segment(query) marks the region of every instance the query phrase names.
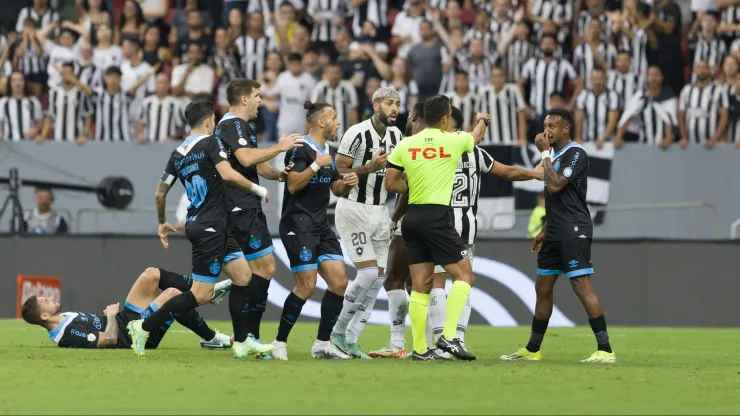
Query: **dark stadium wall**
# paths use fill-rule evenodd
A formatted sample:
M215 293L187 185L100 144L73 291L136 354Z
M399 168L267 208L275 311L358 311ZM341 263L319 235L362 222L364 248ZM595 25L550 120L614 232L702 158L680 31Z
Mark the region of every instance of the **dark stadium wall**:
M599 240L593 246L594 285L604 305L606 315L611 325L666 326L740 326L740 303L736 300L740 289L740 243L651 241L647 240L611 241ZM64 310L100 311L109 303L122 302L136 277L148 266L162 267L179 273L188 273L190 261L190 245L184 238L173 238L169 249L164 251L156 237L39 237L19 238L1 237L0 242L0 318L13 318L16 314L16 278L18 274L60 277L62 282L62 301ZM529 242L493 240L478 242L474 265L477 281L472 296L474 310L472 323L501 326L530 325L534 301L535 256L529 252ZM553 326L583 325L588 322L578 300L572 292L566 278L562 277L557 285L555 303L557 308L551 320ZM287 266L285 252L279 240L275 240L278 267L276 279L271 286L266 320L277 320L285 297L293 287L293 279ZM303 310L302 321L318 317L320 298L326 285L319 279L319 289ZM383 324L387 323L387 303L382 291L370 322ZM201 307L205 316L212 319L228 319L227 305ZM353 277L353 269L348 266L348 276Z

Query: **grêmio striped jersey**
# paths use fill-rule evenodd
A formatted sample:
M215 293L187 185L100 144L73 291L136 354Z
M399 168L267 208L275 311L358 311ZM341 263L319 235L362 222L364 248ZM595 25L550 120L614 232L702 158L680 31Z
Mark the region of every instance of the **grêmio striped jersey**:
M473 152L463 153L457 167L454 179L450 206L453 208L456 229L465 244L475 244L477 229L477 218L478 202L481 185L481 176L490 172L494 165L494 160L490 154L476 145Z

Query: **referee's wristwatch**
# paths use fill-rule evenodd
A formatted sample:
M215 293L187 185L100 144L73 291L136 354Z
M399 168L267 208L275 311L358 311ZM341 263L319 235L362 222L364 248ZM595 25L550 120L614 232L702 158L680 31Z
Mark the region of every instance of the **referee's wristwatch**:
M479 118L479 122L482 121L483 121L486 127L490 126L489 125L489 121L483 118Z

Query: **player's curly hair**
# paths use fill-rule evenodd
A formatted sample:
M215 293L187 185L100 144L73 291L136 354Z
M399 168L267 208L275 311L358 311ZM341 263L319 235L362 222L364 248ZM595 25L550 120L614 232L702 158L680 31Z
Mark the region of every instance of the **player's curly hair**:
M29 297L23 304L21 309L21 313L22 317L27 323L31 324L40 325L44 323L40 316L39 309L37 301L37 297L35 295Z
M332 107L331 105L325 102L315 102L307 101L304 103L304 107L307 111L306 115L306 119L309 125L310 125L322 114L324 109Z

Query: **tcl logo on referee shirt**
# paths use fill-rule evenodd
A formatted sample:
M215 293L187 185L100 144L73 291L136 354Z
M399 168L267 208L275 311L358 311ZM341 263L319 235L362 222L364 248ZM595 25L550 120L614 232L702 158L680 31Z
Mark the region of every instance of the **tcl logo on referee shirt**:
M424 159L447 158L451 158L452 155L444 152L444 147L438 147L440 148L432 147L426 148L409 148L408 150L412 155L412 160L417 160L418 153L421 153L421 155Z

